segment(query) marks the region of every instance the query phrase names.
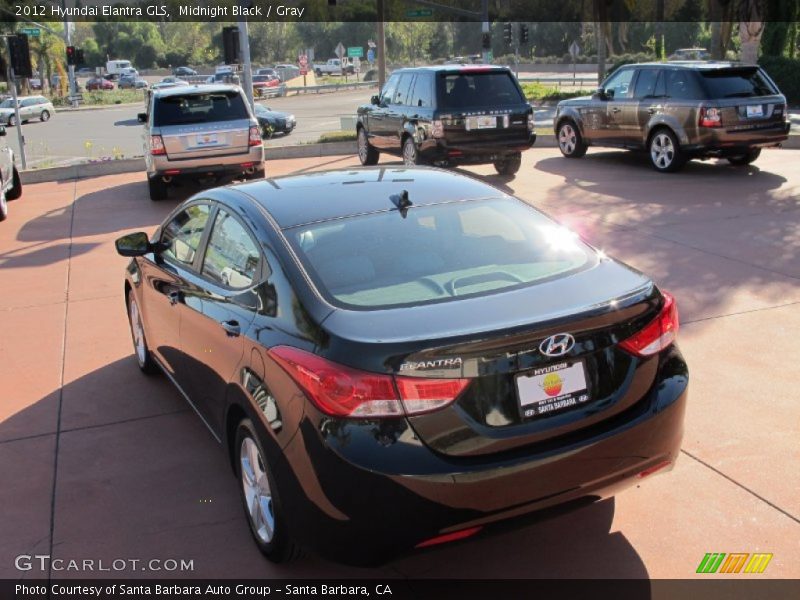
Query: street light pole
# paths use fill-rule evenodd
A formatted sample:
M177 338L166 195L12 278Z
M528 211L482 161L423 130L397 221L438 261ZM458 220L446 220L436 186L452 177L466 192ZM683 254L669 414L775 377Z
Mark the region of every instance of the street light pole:
M249 104L250 104L251 110L255 110L254 105L252 75L252 70L249 41L248 21L244 18L239 21L238 25L240 48L243 62L242 85Z
M77 97L77 88L75 74L75 69L74 65L68 65L69 95L73 98ZM66 46L71 46L71 28L70 23L67 17L65 17L64 22L65 36ZM73 107L77 107L78 103L77 99L72 99L71 103ZM64 14L66 14L66 0L62 0L62 6L64 9Z
M384 0L377 0L377 41L378 77L378 84L379 90L383 89L386 78L386 67L385 54L386 48L384 15Z
M486 34L490 32L490 27L488 15L488 0L482 0L481 5L482 30L482 34ZM489 64L490 62L489 56L492 49L483 48L483 64Z
M7 55L9 58L7 65L7 78L9 86L11 90L15 113L15 123L20 151L20 157L22 169L26 171L27 167L24 136L22 134L22 122L20 116L19 106L18 102L15 75L12 64L10 48L8 36L3 36L5 43Z

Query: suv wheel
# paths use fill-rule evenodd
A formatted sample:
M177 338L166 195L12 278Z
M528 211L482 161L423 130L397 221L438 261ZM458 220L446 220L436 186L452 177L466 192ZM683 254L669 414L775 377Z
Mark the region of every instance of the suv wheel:
M20 176L16 167L13 167L12 187L7 194L7 200L16 200L22 196L22 185Z
M0 189L0 222L4 221L7 217L8 213L8 208L7 203L6 196L5 192Z
M15 126L16 124L16 117L15 115L11 115L8 119L8 126Z
M239 425L236 436L235 445L237 474L240 480L241 497L253 537L260 551L271 561L277 563L290 561L299 555L299 549L289 536L281 512L274 478L253 425L249 419L245 419Z
M566 121L560 125L558 132L558 140L559 148L563 156L570 158L579 158L585 155L587 150L587 146L583 141L579 131L575 125L570 121Z
M133 291L129 289L127 297L129 321L136 359L139 367L144 373L152 375L158 373L158 368L148 348L143 326L140 312Z
M682 167L686 160L675 135L669 129L658 129L651 137L648 146L651 162L654 168L661 172L674 172Z
M419 164L419 156L417 148L413 139L409 134L405 139L403 143L402 156L404 165L409 166L414 166Z
M358 139L358 153L359 159L362 165L369 166L377 164L379 159L379 151L369 144L367 134L362 126L358 130L357 141Z
M514 153L494 162L494 166L499 175L514 175L519 171L521 164L521 153Z
M50 119L50 115L49 111L45 110L43 110L40 115L40 119L43 123L44 122L48 121Z
M744 154L740 155L727 157L728 162L732 165L737 166L745 166L750 164L756 160L760 156L761 150L760 148L754 148L749 150Z
M157 176L153 177L149 177L148 180L149 193L151 201L158 201L166 199L168 194L167 185L160 177Z

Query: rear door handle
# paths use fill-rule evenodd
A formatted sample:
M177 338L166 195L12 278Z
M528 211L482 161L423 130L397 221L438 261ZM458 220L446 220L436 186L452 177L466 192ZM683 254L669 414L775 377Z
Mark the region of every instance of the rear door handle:
M172 291L167 294L168 300L169 298L170 305L175 305L182 300L182 293L179 291Z
M239 336L241 332L239 323L235 320L229 320L221 323L222 328L225 330L226 334L230 337L235 337Z

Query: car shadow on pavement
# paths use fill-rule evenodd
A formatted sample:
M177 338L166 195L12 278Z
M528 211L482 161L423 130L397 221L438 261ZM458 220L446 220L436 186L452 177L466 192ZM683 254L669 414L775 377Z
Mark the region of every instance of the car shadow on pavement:
M456 577L473 578L599 577L646 578L648 571L622 532L609 533L614 514L614 500L606 500L562 514L550 510L547 517L510 521L491 533L465 542L410 554L373 569L339 565L311 555L285 565L274 565L263 559L252 540L228 457L165 376L143 376L130 354L80 376L35 402L25 403L25 377L12 381L17 411L6 405L0 425L0 470L14 485L0 486L0 503L9 509L1 525L0 565L12 565L14 556L33 549L47 554L51 530L53 559L175 558L194 561L192 572L158 573L158 577L225 578L316 578L339 577L380 578ZM91 339L119 357L119 344L130 342L123 307L118 308L119 317ZM113 573L114 578L148 576L131 568ZM82 573L63 573L58 576L80 577ZM69 353L68 363L77 359ZM121 303L117 297L107 302Z
M135 126L139 127L143 125L139 121L137 117L132 119L126 119L117 121L112 124L115 126L124 126L126 127L131 126Z

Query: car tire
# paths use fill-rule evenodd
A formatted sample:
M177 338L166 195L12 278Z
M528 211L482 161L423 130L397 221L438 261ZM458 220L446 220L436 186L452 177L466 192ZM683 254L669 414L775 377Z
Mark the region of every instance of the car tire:
M151 375L158 373L159 369L148 348L140 311L134 294L132 290L128 290L126 299L129 322L134 349L134 355L141 371L146 374Z
M519 170L521 166L521 159L522 155L518 152L507 156L500 160L494 161L494 166L498 174L508 176L515 175Z
M20 176L18 170L14 165L13 170L12 188L8 192L6 196L7 200L16 200L22 196L22 185Z
M40 119L43 123L49 120L51 115L50 115L49 111L45 110L43 110L40 115Z
M166 199L168 195L168 185L157 176L155 177L149 177L148 180L149 193L151 201L158 201Z
M665 128L661 128L653 132L648 142L648 153L650 157L651 163L656 170L660 172L674 172L680 169L685 163L687 159L682 151L678 140L674 133L670 130Z
M378 150L373 147L369 142L365 129L363 127L359 127L357 135L358 152L359 160L363 166L370 166L378 164L380 154Z
M7 124L9 126L15 126L16 124L16 118L14 115L10 115L12 116L9 116Z
M571 121L568 120L561 123L558 129L557 139L560 151L565 158L581 158L586 154L587 146L584 142L577 126Z
M265 178L265 169L257 169L259 170L255 170L252 174L246 176L245 179L248 180L261 180Z
M0 190L0 222L6 220L8 213L8 207L7 202L6 195L4 191Z
M242 502L253 539L261 552L271 561L275 563L289 562L300 555L299 548L289 535L281 510L281 505L274 478L262 446L253 424L249 419L243 419L238 426L234 445L236 472L238 478Z
M404 138L402 149L402 158L405 166L415 166L420 164L419 152L412 136L408 135Z
M760 148L754 148L749 150L744 154L740 155L727 157L728 162L732 165L737 166L745 166L750 164L756 160L760 156L761 150Z
M317 77L321 77L322 75L322 74L321 70L317 69L316 71L315 69L315 76Z

